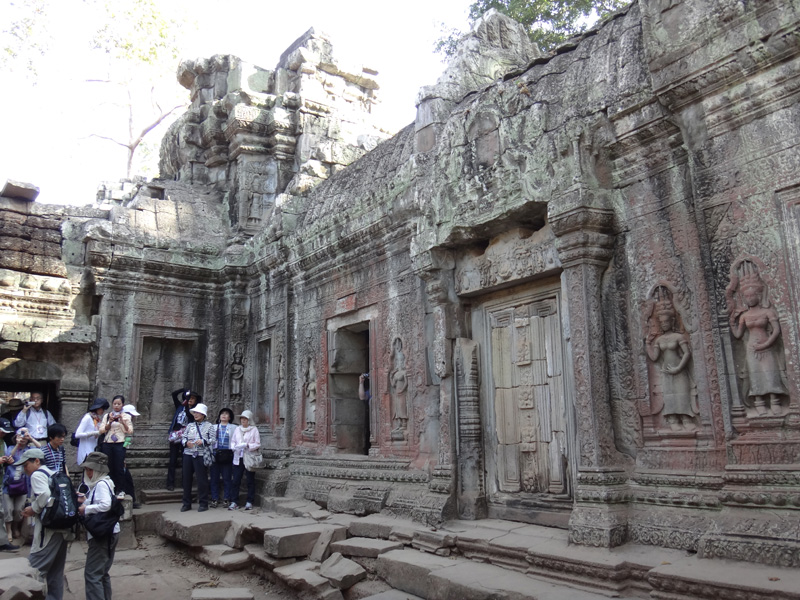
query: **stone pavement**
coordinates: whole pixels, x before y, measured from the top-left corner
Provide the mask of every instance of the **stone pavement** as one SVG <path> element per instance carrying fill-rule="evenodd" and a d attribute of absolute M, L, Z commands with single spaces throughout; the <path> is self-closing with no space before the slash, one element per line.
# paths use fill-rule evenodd
<path fill-rule="evenodd" d="M 701 559 L 686 552 L 631 544 L 612 550 L 569 545 L 566 531 L 500 520 L 452 521 L 437 529 L 387 515 L 356 516 L 329 513 L 314 503 L 283 498 L 267 498 L 263 508 L 251 512 L 219 510 L 180 513 L 178 504 L 148 505 L 134 512 L 138 548 L 118 552 L 111 574 L 115 600 L 191 598 L 195 600 L 265 600 L 293 598 L 335 600 L 597 600 L 610 597 L 625 598 L 744 600 L 800 599 L 800 574 L 797 570 L 729 561 Z M 30 576 L 24 550 L 17 555 L 0 554 L 0 600 L 41 599 L 40 585 Z M 73 543 L 68 559 L 66 600 L 83 598 L 83 561 L 86 543 Z"/>

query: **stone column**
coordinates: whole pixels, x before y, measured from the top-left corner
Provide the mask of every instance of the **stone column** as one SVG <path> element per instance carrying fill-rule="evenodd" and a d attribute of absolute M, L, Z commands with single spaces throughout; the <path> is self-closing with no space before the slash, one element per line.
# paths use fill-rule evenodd
<path fill-rule="evenodd" d="M 426 282 L 425 331 L 429 373 L 432 383 L 439 387 L 439 425 L 438 462 L 432 471 L 429 489 L 437 497 L 430 500 L 439 512 L 433 519 L 452 516 L 454 464 L 454 440 L 451 424 L 453 417 L 451 409 L 455 400 L 456 394 L 453 372 L 452 347 L 458 332 L 457 315 L 457 300 L 454 289 L 454 272 L 455 262 L 452 253 L 442 250 L 431 250 L 413 257 L 418 275 Z"/>
<path fill-rule="evenodd" d="M 483 474 L 484 470 L 484 460 L 480 405 L 480 386 L 478 354 L 478 343 L 470 339 L 458 338 L 455 343 L 454 369 L 456 377 L 458 437 L 458 514 L 461 519 L 474 519 L 485 518 L 487 512 Z"/>
<path fill-rule="evenodd" d="M 555 210 L 551 204 L 550 223 L 557 238 L 556 246 L 564 271 L 562 277 L 568 313 L 572 366 L 574 377 L 577 428 L 578 472 L 573 480 L 575 487 L 575 504 L 570 521 L 570 538 L 572 542 L 586 545 L 610 547 L 625 543 L 627 536 L 627 475 L 624 468 L 625 459 L 615 448 L 611 414 L 601 298 L 601 279 L 612 253 L 614 239 L 612 229 L 613 213 L 599 193 L 576 188 L 559 201 Z"/>

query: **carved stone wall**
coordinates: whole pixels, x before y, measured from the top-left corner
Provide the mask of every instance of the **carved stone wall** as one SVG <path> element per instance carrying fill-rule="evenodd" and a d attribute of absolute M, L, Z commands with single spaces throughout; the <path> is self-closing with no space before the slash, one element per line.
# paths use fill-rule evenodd
<path fill-rule="evenodd" d="M 367 119 L 376 88 L 373 71 L 339 67 L 326 38 L 312 31 L 300 38 L 270 72 L 225 55 L 182 64 L 179 81 L 191 92 L 192 106 L 163 143 L 162 176 L 113 209 L 62 213 L 4 197 L 0 217 L 13 226 L 12 252 L 0 272 L 3 358 L 50 362 L 69 396 L 127 394 L 144 409 L 141 464 L 151 467 L 163 458 L 163 426 L 172 385 L 197 387 L 214 411 L 225 405 L 255 411 L 269 468 L 258 475 L 261 491 L 310 497 L 332 510 L 359 513 L 385 511 L 435 523 L 450 517 L 501 517 L 567 527 L 575 543 L 608 546 L 634 541 L 771 564 L 798 564 L 796 521 L 800 459 L 800 332 L 798 106 L 800 8 L 794 0 L 774 2 L 641 0 L 545 57 L 530 46 L 516 24 L 497 14 L 482 20 L 438 83 L 423 89 L 415 122 L 387 140 Z M 82 347 L 72 364 L 63 350 Z M 2 362 L 1 374 L 23 372 Z"/>

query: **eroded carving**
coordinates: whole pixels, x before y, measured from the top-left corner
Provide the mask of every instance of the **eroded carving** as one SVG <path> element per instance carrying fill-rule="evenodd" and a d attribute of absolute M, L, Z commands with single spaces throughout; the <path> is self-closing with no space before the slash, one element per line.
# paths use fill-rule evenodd
<path fill-rule="evenodd" d="M 754 259 L 740 259 L 731 266 L 730 281 L 726 293 L 731 333 L 737 340 L 742 340 L 740 350 L 745 357 L 737 361 L 738 372 L 746 405 L 755 410 L 756 415 L 765 415 L 769 410 L 774 415 L 782 415 L 785 409 L 782 403 L 787 399 L 788 394 L 782 345 L 780 320 L 769 299 L 769 290 L 761 275 L 761 270 Z"/>
<path fill-rule="evenodd" d="M 652 363 L 650 368 L 651 384 L 651 406 L 654 415 L 660 413 L 672 431 L 691 431 L 697 428 L 696 417 L 699 413 L 696 388 L 691 372 L 691 364 L 692 356 L 689 337 L 673 301 L 673 293 L 665 284 L 657 285 L 644 305 L 644 310 L 647 327 L 645 342 L 646 353 Z"/>
<path fill-rule="evenodd" d="M 389 383 L 391 399 L 392 423 L 394 427 L 391 432 L 391 440 L 396 441 L 406 441 L 408 434 L 407 430 L 408 414 L 407 392 L 408 382 L 402 340 L 398 337 L 393 341 L 392 360 L 392 369 L 389 374 Z"/>

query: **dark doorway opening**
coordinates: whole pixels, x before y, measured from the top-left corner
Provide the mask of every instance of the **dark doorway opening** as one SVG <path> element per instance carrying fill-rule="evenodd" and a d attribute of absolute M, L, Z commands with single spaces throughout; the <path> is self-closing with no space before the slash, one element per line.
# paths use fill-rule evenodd
<path fill-rule="evenodd" d="M 330 363 L 329 363 L 332 439 L 338 449 L 343 452 L 357 454 L 368 454 L 371 445 L 370 418 L 370 384 L 366 385 L 366 398 L 362 400 L 359 396 L 359 379 L 362 374 L 368 374 L 370 369 L 370 321 L 365 321 L 341 328 L 333 332 L 330 347 Z"/>

